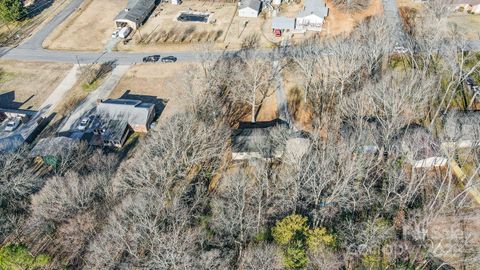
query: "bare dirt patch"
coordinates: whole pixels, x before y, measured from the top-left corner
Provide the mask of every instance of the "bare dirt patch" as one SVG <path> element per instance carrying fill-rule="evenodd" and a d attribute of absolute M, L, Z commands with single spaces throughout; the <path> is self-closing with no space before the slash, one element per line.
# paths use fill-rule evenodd
<path fill-rule="evenodd" d="M 22 109 L 37 109 L 59 84 L 73 66 L 71 64 L 38 62 L 28 62 L 6 61 L 0 60 L 0 95 L 3 101 L 13 106 L 11 107 L 18 107 Z"/>
<path fill-rule="evenodd" d="M 383 13 L 383 8 L 380 0 L 372 0 L 370 6 L 364 10 L 360 12 L 352 13 L 348 13 L 343 11 L 339 8 L 332 4 L 332 0 L 326 0 L 326 4 L 330 9 L 329 14 L 326 18 L 324 26 L 322 33 L 323 36 L 333 36 L 344 33 L 349 33 L 354 29 L 356 25 L 364 20 L 368 17 L 378 15 Z"/>
<path fill-rule="evenodd" d="M 43 44 L 45 48 L 60 50 L 85 50 L 96 51 L 103 50 L 106 44 L 111 37 L 111 34 L 115 28 L 114 19 L 117 15 L 127 4 L 127 0 L 86 0 L 82 5 L 45 40 Z"/>

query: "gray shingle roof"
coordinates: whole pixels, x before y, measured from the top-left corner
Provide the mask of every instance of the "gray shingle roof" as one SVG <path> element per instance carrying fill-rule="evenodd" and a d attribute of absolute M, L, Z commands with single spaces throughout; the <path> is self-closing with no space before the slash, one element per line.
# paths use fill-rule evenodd
<path fill-rule="evenodd" d="M 328 15 L 329 9 L 326 5 L 324 1 L 325 0 L 305 0 L 304 5 L 304 10 L 300 12 L 297 16 L 298 17 L 305 17 L 312 14 L 316 15 L 320 17 L 325 17 Z"/>
<path fill-rule="evenodd" d="M 79 146 L 79 141 L 66 137 L 55 137 L 51 138 L 45 138 L 38 141 L 34 148 L 30 152 L 29 156 L 34 157 L 44 157 L 48 156 L 59 157 L 78 148 Z"/>
<path fill-rule="evenodd" d="M 138 25 L 145 21 L 152 10 L 155 6 L 155 0 L 129 0 L 128 3 L 127 8 L 123 10 L 116 16 L 115 20 L 126 20 L 134 22 Z"/>
<path fill-rule="evenodd" d="M 240 3 L 239 9 L 242 9 L 248 7 L 255 10 L 260 10 L 261 5 L 261 1 L 257 0 L 242 0 Z"/>
<path fill-rule="evenodd" d="M 453 111 L 445 117 L 443 137 L 444 141 L 480 141 L 480 111 Z"/>
<path fill-rule="evenodd" d="M 109 99 L 103 102 L 102 102 L 97 105 L 97 115 L 101 118 L 116 120 L 121 120 L 125 121 L 130 125 L 143 125 L 148 126 L 151 115 L 155 110 L 155 105 L 151 103 L 143 103 L 139 100 L 121 99 Z"/>
<path fill-rule="evenodd" d="M 281 17 L 273 17 L 272 20 L 272 29 L 291 30 L 295 29 L 295 18 Z"/>

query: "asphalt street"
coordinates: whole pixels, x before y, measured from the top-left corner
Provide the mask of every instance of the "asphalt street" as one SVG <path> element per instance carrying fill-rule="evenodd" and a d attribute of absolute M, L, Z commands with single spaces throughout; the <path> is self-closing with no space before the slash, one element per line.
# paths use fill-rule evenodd
<path fill-rule="evenodd" d="M 112 52 L 91 52 L 61 51 L 47 50 L 42 47 L 42 43 L 48 36 L 52 32 L 70 15 L 82 4 L 84 0 L 73 0 L 40 30 L 22 44 L 14 48 L 0 47 L 0 57 L 3 59 L 29 61 L 65 62 L 72 63 L 87 64 L 96 62 L 115 61 L 121 65 L 131 65 L 137 63 L 142 62 L 143 57 L 154 54 L 158 54 L 162 56 L 175 56 L 180 61 L 195 61 L 200 59 L 200 52 L 196 51 L 176 52 L 171 52 L 165 51 L 146 53 Z M 398 12 L 394 0 L 383 0 L 385 11 L 387 16 L 392 18 L 398 21 Z M 480 51 L 480 40 L 470 42 L 471 50 Z M 220 56 L 226 52 L 223 51 L 216 51 L 212 53 Z M 270 50 L 263 50 L 267 53 L 273 52 Z"/>

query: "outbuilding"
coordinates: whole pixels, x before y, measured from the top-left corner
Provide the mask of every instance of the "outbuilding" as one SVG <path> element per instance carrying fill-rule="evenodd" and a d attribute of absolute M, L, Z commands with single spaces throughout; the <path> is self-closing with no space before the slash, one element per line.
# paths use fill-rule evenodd
<path fill-rule="evenodd" d="M 280 17 L 273 17 L 272 20 L 272 28 L 275 32 L 275 30 L 286 31 L 294 30 L 295 28 L 295 18 L 291 18 L 279 16 Z"/>
<path fill-rule="evenodd" d="M 257 0 L 241 0 L 240 4 L 239 2 L 238 15 L 239 17 L 243 17 L 256 18 L 260 12 L 261 6 L 261 1 Z"/>
<path fill-rule="evenodd" d="M 147 19 L 155 7 L 155 0 L 129 0 L 127 7 L 123 10 L 116 16 L 115 21 L 117 27 L 125 27 L 127 26 L 135 30 L 143 24 Z"/>

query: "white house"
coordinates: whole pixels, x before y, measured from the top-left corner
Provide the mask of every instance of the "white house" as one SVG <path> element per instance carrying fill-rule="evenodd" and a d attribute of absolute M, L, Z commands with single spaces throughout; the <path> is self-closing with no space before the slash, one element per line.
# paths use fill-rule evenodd
<path fill-rule="evenodd" d="M 479 15 L 480 13 L 480 0 L 454 0 L 452 4 L 455 6 L 455 10 L 462 10 L 471 13 Z"/>
<path fill-rule="evenodd" d="M 260 12 L 261 5 L 261 1 L 257 0 L 241 0 L 240 4 L 239 2 L 238 15 L 239 17 L 243 17 L 256 18 Z"/>
<path fill-rule="evenodd" d="M 302 31 L 321 31 L 324 23 L 324 19 L 328 14 L 329 10 L 324 1 L 325 0 L 305 0 L 304 5 L 304 9 L 297 15 L 296 24 L 296 29 Z"/>

